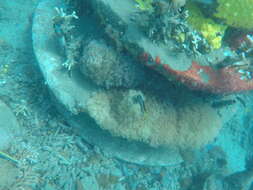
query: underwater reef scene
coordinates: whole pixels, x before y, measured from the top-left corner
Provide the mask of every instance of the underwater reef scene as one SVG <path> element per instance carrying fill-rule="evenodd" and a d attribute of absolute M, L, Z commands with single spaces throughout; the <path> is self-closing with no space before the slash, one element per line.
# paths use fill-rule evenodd
<path fill-rule="evenodd" d="M 236 190 L 253 190 L 253 92 L 253 0 L 57 0 L 0 0 L 0 190 Z"/>

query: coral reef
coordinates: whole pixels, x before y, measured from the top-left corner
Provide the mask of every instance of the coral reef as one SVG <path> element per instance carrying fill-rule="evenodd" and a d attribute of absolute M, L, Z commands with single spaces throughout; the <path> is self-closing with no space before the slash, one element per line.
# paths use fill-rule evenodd
<path fill-rule="evenodd" d="M 102 0 L 97 0 L 101 7 L 96 4 L 93 5 L 97 10 L 102 23 L 109 25 L 111 29 L 106 32 L 113 31 L 118 31 L 117 35 L 108 35 L 115 43 L 121 45 L 135 57 L 140 59 L 142 63 L 159 72 L 169 80 L 173 80 L 195 90 L 199 90 L 218 94 L 233 93 L 253 89 L 252 73 L 245 70 L 242 74 L 232 67 L 222 67 L 217 69 L 212 67 L 213 65 L 220 64 L 209 54 L 216 50 L 220 50 L 222 56 L 223 54 L 224 63 L 235 63 L 242 58 L 230 61 L 231 57 L 226 50 L 228 48 L 227 43 L 223 43 L 222 29 L 222 25 L 214 26 L 215 22 L 220 22 L 214 19 L 214 23 L 204 23 L 203 34 L 194 29 L 186 22 L 190 12 L 185 5 L 178 9 L 173 8 L 172 1 L 157 0 L 153 2 L 154 12 L 140 11 L 133 11 L 134 5 L 132 0 L 126 1 L 127 8 L 121 11 L 117 9 L 124 4 L 110 2 L 106 3 Z M 122 26 L 111 24 L 114 18 L 116 19 L 115 23 L 121 23 Z M 213 5 L 214 1 L 205 1 L 205 4 Z M 112 14 L 108 14 L 106 10 L 107 5 Z M 130 19 L 125 19 L 128 15 Z M 129 30 L 125 30 L 122 28 L 128 28 Z M 224 37 L 226 39 L 227 32 Z M 115 17 L 111 15 L 118 15 Z"/>
<path fill-rule="evenodd" d="M 187 17 L 187 13 L 186 11 L 182 11 L 179 9 L 175 9 L 172 2 L 168 1 L 157 1 L 153 3 L 153 7 L 154 11 L 152 12 L 142 13 L 140 16 L 139 20 L 137 19 L 143 29 L 147 34 L 149 38 L 153 40 L 155 42 L 163 42 L 166 44 L 169 39 L 173 39 L 173 37 L 177 36 L 177 35 L 185 32 L 186 28 L 185 18 Z"/>
<path fill-rule="evenodd" d="M 220 120 L 215 110 L 205 103 L 200 101 L 187 103 L 179 100 L 177 107 L 170 102 L 170 97 L 166 97 L 166 100 L 161 100 L 156 96 L 149 92 L 143 92 L 135 90 L 127 90 L 115 91 L 111 91 L 102 91 L 93 95 L 88 102 L 88 107 L 89 113 L 96 121 L 101 128 L 108 130 L 114 135 L 123 137 L 132 140 L 142 141 L 153 146 L 165 145 L 166 146 L 176 146 L 182 148 L 199 148 L 212 141 L 217 134 L 221 126 Z M 140 101 L 135 101 L 138 96 Z M 142 108 L 144 104 L 145 109 Z"/>
<path fill-rule="evenodd" d="M 135 87 L 141 84 L 145 80 L 145 76 L 143 68 L 140 64 L 135 63 L 135 61 L 129 57 L 117 53 L 113 48 L 109 46 L 102 40 L 96 41 L 98 40 L 91 40 L 84 49 L 80 64 L 80 69 L 83 74 L 91 79 L 95 83 L 100 86 L 107 88 L 116 87 Z"/>
<path fill-rule="evenodd" d="M 188 3 L 187 6 L 187 7 L 189 11 L 189 16 L 187 19 L 188 23 L 195 29 L 203 35 L 203 36 L 207 41 L 211 48 L 212 49 L 219 49 L 221 46 L 222 40 L 227 26 L 215 23 L 212 19 L 208 18 L 205 17 L 201 11 L 196 5 L 192 3 Z"/>
<path fill-rule="evenodd" d="M 253 14 L 252 16 L 253 8 L 253 1 L 251 0 L 239 0 L 241 1 L 233 0 L 217 0 L 218 6 L 215 14 L 213 15 L 217 18 L 224 20 L 225 23 L 230 26 L 237 28 L 248 29 L 252 29 L 253 27 Z"/>
<path fill-rule="evenodd" d="M 183 51 L 189 55 L 200 55 L 209 52 L 212 47 L 217 48 L 221 45 L 221 37 L 215 34 L 219 32 L 224 32 L 219 25 L 212 22 L 205 23 L 206 21 L 202 16 L 202 21 L 199 16 L 200 11 L 195 6 L 195 10 L 191 9 L 189 5 L 185 5 L 186 1 L 156 1 L 152 4 L 153 6 L 153 11 L 147 12 L 142 11 L 136 19 L 136 21 L 149 38 L 154 42 L 158 44 L 163 43 L 167 46 L 173 47 L 171 51 L 177 52 L 181 52 Z M 189 20 L 193 22 L 197 27 L 193 27 L 189 21 Z M 200 30 L 200 20 L 202 25 Z M 191 2 L 187 4 L 191 4 Z"/>

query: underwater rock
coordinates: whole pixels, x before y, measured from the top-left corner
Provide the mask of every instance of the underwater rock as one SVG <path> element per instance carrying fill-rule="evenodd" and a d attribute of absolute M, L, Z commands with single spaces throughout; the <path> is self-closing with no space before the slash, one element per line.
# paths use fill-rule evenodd
<path fill-rule="evenodd" d="M 238 190 L 236 189 L 245 190 L 249 190 L 249 188 L 251 184 L 253 181 L 253 169 L 251 168 L 249 169 L 248 169 L 243 170 L 245 171 L 237 172 L 226 177 L 225 176 L 224 183 L 224 190 Z"/>
<path fill-rule="evenodd" d="M 209 176 L 206 180 L 204 184 L 203 190 L 223 190 L 223 184 L 221 178 L 223 177 L 216 175 L 213 175 Z"/>
<path fill-rule="evenodd" d="M 249 190 L 251 185 L 253 181 L 253 173 L 252 162 L 252 158 L 248 158 L 250 159 L 246 160 L 246 167 L 243 171 L 235 172 L 229 175 L 224 175 L 226 174 L 220 173 L 212 174 L 208 177 L 207 178 L 204 183 L 203 190 Z"/>
<path fill-rule="evenodd" d="M 239 172 L 237 172 L 225 177 L 218 175 L 213 175 L 209 176 L 205 182 L 203 190 L 249 190 L 251 184 L 253 180 L 253 171 L 252 169 L 250 170 L 246 170 Z"/>
<path fill-rule="evenodd" d="M 138 64 L 132 59 L 126 56 L 123 56 L 119 53 L 115 51 L 112 47 L 107 45 L 104 40 L 93 40 L 88 43 L 88 45 L 84 48 L 83 52 L 80 69 L 83 74 L 88 77 L 94 82 L 98 85 L 106 88 L 117 87 L 122 87 L 133 88 L 137 86 L 144 81 L 144 71 L 142 66 Z"/>

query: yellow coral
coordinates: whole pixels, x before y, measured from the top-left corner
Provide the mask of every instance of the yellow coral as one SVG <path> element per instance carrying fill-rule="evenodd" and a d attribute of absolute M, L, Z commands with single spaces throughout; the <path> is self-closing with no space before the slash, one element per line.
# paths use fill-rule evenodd
<path fill-rule="evenodd" d="M 220 34 L 220 32 L 222 29 L 219 25 L 211 23 L 203 23 L 200 29 L 200 30 L 202 34 L 208 42 L 213 49 L 217 49 L 221 47 L 222 37 Z"/>
<path fill-rule="evenodd" d="M 217 0 L 218 6 L 215 14 L 213 15 L 216 17 L 224 20 L 227 24 L 236 28 L 251 29 L 253 29 L 253 0 Z"/>
<path fill-rule="evenodd" d="M 187 7 L 189 11 L 188 23 L 195 29 L 202 34 L 202 35 L 207 41 L 212 49 L 217 49 L 221 47 L 222 42 L 222 38 L 224 34 L 227 27 L 227 26 L 219 24 L 215 22 L 211 19 L 210 18 L 206 18 L 197 6 L 193 3 L 189 3 L 187 6 Z"/>

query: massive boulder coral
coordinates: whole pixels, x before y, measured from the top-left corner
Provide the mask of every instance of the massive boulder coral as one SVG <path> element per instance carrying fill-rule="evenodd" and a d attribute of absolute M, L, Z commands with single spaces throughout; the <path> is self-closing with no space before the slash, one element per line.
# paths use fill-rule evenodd
<path fill-rule="evenodd" d="M 162 99 L 149 92 L 136 90 L 124 90 L 118 91 L 112 90 L 110 91 L 101 91 L 93 95 L 89 100 L 87 105 L 88 107 L 89 113 L 96 121 L 100 127 L 108 131 L 113 135 L 122 137 L 131 140 L 141 141 L 155 147 L 162 145 L 165 146 L 176 146 L 176 147 L 193 149 L 202 147 L 213 140 L 217 135 L 221 127 L 221 121 L 216 111 L 208 104 L 200 100 L 183 102 L 186 100 L 178 101 L 176 104 L 168 99 Z"/>
<path fill-rule="evenodd" d="M 137 63 L 132 59 L 116 52 L 112 47 L 107 45 L 104 40 L 91 40 L 86 46 L 83 51 L 83 55 L 81 60 L 80 69 L 83 74 L 91 79 L 95 83 L 100 86 L 107 88 L 116 87 L 126 87 L 126 88 L 138 86 L 144 79 L 144 73 L 143 66 Z"/>

